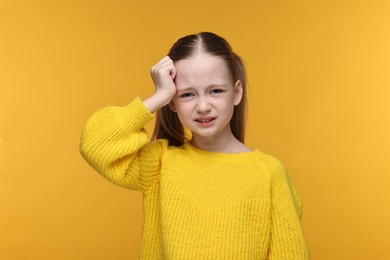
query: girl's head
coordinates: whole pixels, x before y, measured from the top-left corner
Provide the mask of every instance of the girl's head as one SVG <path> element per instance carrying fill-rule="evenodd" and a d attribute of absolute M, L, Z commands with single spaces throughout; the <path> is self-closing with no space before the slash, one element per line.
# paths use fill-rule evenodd
<path fill-rule="evenodd" d="M 241 90 L 239 101 L 230 100 L 233 106 L 229 125 L 232 133 L 239 141 L 244 142 L 245 113 L 246 99 L 246 74 L 244 65 L 240 57 L 232 51 L 232 49 L 227 41 L 214 33 L 206 32 L 189 35 L 178 40 L 171 48 L 168 55 L 178 66 L 185 68 L 186 72 L 191 71 L 184 61 L 189 61 L 193 62 L 188 66 L 197 66 L 194 68 L 199 68 L 202 64 L 195 64 L 195 56 L 202 55 L 215 66 L 221 65 L 223 71 L 212 72 L 210 73 L 225 75 L 226 80 L 230 81 L 232 87 L 239 85 Z M 175 97 L 172 103 L 162 108 L 157 112 L 156 123 L 152 139 L 159 139 L 161 138 L 168 139 L 170 144 L 179 146 L 185 142 L 185 134 L 183 126 L 175 109 L 175 100 L 179 102 L 184 100 L 183 104 L 190 104 L 192 97 L 188 97 L 196 94 L 184 93 L 185 97 Z M 218 93 L 225 90 L 221 89 L 211 89 L 212 93 L 212 98 L 218 97 Z M 195 78 L 195 83 L 198 83 L 199 79 Z"/>

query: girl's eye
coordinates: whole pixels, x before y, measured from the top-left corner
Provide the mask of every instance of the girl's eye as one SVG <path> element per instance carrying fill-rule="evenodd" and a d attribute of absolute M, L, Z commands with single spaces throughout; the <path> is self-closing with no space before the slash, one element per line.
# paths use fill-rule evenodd
<path fill-rule="evenodd" d="M 193 93 L 187 92 L 189 93 L 184 93 L 179 96 L 181 98 L 187 98 L 193 96 Z"/>
<path fill-rule="evenodd" d="M 213 94 L 217 94 L 225 92 L 223 89 L 214 89 L 210 91 L 212 95 Z"/>

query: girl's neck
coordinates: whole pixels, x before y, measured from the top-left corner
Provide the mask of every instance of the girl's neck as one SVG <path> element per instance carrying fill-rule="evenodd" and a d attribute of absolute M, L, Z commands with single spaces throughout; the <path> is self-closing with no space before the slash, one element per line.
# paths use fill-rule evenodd
<path fill-rule="evenodd" d="M 211 138 L 199 137 L 195 135 L 193 135 L 191 142 L 190 140 L 191 145 L 195 146 L 197 148 L 208 151 L 212 152 L 229 153 L 238 153 L 252 151 L 251 149 L 246 146 L 241 142 L 235 138 L 233 134 L 232 133 L 229 137 L 221 138 L 214 138 L 216 137 Z"/>

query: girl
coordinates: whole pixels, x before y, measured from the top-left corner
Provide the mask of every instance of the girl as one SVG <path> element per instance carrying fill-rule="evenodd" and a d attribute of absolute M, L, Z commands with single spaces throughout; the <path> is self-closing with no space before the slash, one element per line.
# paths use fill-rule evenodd
<path fill-rule="evenodd" d="M 125 107 L 109 107 L 101 109 L 90 117 L 83 130 L 80 149 L 83 156 L 96 170 L 109 180 L 126 188 L 138 190 L 144 194 L 144 226 L 141 259 L 249 259 L 310 259 L 304 238 L 300 221 L 301 204 L 297 194 L 283 166 L 277 159 L 258 150 L 252 150 L 244 144 L 244 116 L 246 88 L 245 68 L 239 56 L 234 53 L 226 40 L 213 33 L 205 32 L 181 38 L 173 45 L 168 54 L 152 68 L 151 73 L 156 92 L 142 102 L 138 97 Z M 154 117 L 153 112 L 157 112 L 155 129 L 152 142 L 148 142 L 143 126 Z M 185 129 L 189 130 L 192 137 L 187 139 Z"/>

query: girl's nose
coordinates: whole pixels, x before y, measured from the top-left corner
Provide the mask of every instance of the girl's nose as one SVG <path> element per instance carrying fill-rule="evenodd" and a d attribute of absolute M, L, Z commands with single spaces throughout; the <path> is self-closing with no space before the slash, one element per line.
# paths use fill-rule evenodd
<path fill-rule="evenodd" d="M 205 113 L 210 112 L 211 108 L 211 106 L 209 102 L 208 103 L 207 99 L 199 99 L 196 106 L 196 111 L 199 113 Z"/>

